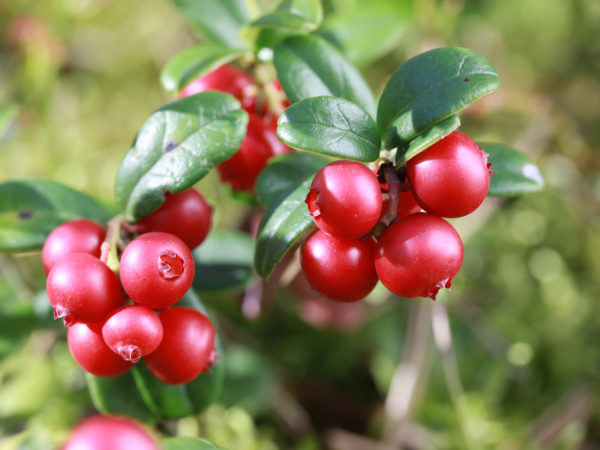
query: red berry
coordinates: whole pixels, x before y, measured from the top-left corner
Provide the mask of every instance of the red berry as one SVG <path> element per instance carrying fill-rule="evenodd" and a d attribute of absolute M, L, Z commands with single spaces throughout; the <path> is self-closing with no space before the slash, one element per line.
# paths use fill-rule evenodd
<path fill-rule="evenodd" d="M 463 258 L 463 248 L 461 239 L 452 226 L 442 218 L 428 213 L 417 213 L 404 218 L 387 228 L 381 236 L 377 245 L 375 260 L 375 266 L 378 277 L 389 290 L 402 297 L 429 297 L 435 299 L 436 295 L 440 288 L 450 288 L 452 278 L 456 275 L 461 266 Z"/>
<path fill-rule="evenodd" d="M 183 241 L 172 234 L 161 232 L 151 232 L 142 235 L 130 242 L 123 252 L 120 263 L 120 270 L 121 282 L 126 292 L 136 303 L 152 309 L 162 309 L 172 305 L 182 298 L 191 286 L 194 278 L 194 264 L 191 251 Z"/>
<path fill-rule="evenodd" d="M 138 362 L 141 357 L 153 352 L 159 345 L 163 337 L 163 330 L 161 322 L 157 314 L 150 309 L 139 305 L 128 305 L 117 309 L 107 318 L 102 327 L 102 336 L 105 342 L 111 350 L 119 355 L 125 360 L 134 363 Z"/>
<path fill-rule="evenodd" d="M 309 193 L 306 198 L 307 205 L 317 227 L 323 231 L 334 236 L 349 239 L 356 239 L 369 232 L 379 220 L 381 214 L 382 200 L 379 182 L 374 173 L 365 166 L 357 162 L 341 160 L 333 162 L 322 168 L 315 176 L 312 182 Z"/>
<path fill-rule="evenodd" d="M 223 92 L 231 94 L 242 103 L 242 107 L 248 111 L 254 111 L 256 102 L 256 88 L 253 80 L 251 76 L 242 70 L 232 65 L 223 65 L 209 73 L 202 76 L 194 80 L 185 87 L 179 94 L 179 98 L 187 97 L 202 92 L 210 90 Z"/>
<path fill-rule="evenodd" d="M 99 258 L 101 251 L 100 247 L 105 238 L 105 231 L 99 224 L 87 219 L 76 219 L 64 223 L 55 228 L 48 236 L 45 241 L 42 251 L 42 262 L 47 275 L 54 264 L 63 257 L 69 254 L 76 253 L 87 253 Z"/>
<path fill-rule="evenodd" d="M 363 298 L 371 292 L 378 280 L 374 265 L 375 241 L 370 237 L 363 240 L 352 240 L 334 237 L 317 229 L 308 237 L 302 246 L 301 253 L 301 265 L 307 279 L 314 289 L 331 299 L 348 302 L 355 301 Z"/>
<path fill-rule="evenodd" d="M 139 424 L 131 418 L 122 417 L 94 415 L 87 418 L 80 422 L 73 430 L 68 440 L 60 449 L 64 450 L 159 450 L 159 446 L 155 439 Z"/>
<path fill-rule="evenodd" d="M 409 160 L 406 165 L 408 178 L 412 186 L 418 203 L 428 212 L 444 217 L 462 217 L 474 211 L 483 201 L 488 191 L 490 179 L 490 173 L 487 161 L 487 156 L 479 146 L 465 134 L 455 131 Z"/>
<path fill-rule="evenodd" d="M 259 116 L 253 114 L 249 114 L 249 122 L 246 136 L 239 149 L 231 158 L 217 166 L 222 181 L 227 182 L 231 185 L 234 190 L 241 191 L 253 192 L 255 183 L 258 176 L 265 166 L 270 158 L 276 155 L 288 152 L 289 148 L 279 141 L 275 133 L 276 127 L 273 127 L 273 122 L 266 120 Z"/>
<path fill-rule="evenodd" d="M 156 231 L 171 233 L 184 241 L 191 250 L 203 242 L 211 228 L 212 207 L 207 203 L 202 195 L 196 189 L 191 188 L 182 192 L 175 194 L 169 194 L 166 198 L 164 203 L 155 211 L 138 222 L 141 233 Z"/>
<path fill-rule="evenodd" d="M 191 381 L 208 368 L 217 359 L 214 345 L 215 333 L 212 323 L 205 315 L 194 309 L 185 307 L 175 307 L 163 311 L 160 316 L 164 332 L 163 339 L 157 350 L 144 358 L 149 370 L 160 380 L 169 384 L 182 384 Z"/>
<path fill-rule="evenodd" d="M 409 215 L 417 213 L 422 211 L 421 207 L 420 207 L 415 198 L 412 190 L 407 191 L 401 191 L 398 198 L 397 213 L 397 217 L 400 219 Z"/>
<path fill-rule="evenodd" d="M 107 377 L 119 375 L 129 370 L 134 365 L 125 360 L 111 350 L 106 344 L 103 339 L 101 329 L 103 323 L 87 324 L 79 323 L 69 327 L 67 334 L 67 342 L 70 350 L 75 360 L 81 368 L 90 373 L 97 376 Z"/>
<path fill-rule="evenodd" d="M 63 320 L 67 327 L 78 322 L 89 323 L 102 321 L 117 305 L 122 299 L 122 293 L 118 277 L 103 262 L 91 255 L 83 253 L 76 253 L 67 256 L 54 265 L 48 276 L 46 285 L 48 298 L 54 309 L 54 316 Z"/>

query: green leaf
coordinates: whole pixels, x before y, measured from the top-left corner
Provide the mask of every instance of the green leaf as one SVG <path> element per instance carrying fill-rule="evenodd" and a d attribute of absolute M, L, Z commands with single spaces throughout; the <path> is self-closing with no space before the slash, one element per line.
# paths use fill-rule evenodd
<path fill-rule="evenodd" d="M 279 79 L 291 102 L 294 103 L 305 98 L 327 95 L 344 98 L 360 106 L 374 118 L 376 107 L 371 90 L 359 71 L 346 60 L 338 50 L 322 38 L 312 35 L 303 35 L 289 37 L 274 48 L 274 61 Z"/>
<path fill-rule="evenodd" d="M 312 176 L 330 161 L 317 155 L 306 153 L 291 153 L 272 158 L 267 166 L 260 174 L 255 185 L 255 191 L 261 202 L 268 206 L 291 192 L 310 175 Z"/>
<path fill-rule="evenodd" d="M 145 216 L 154 210 L 163 202 L 165 192 L 177 193 L 190 187 L 206 175 L 209 171 L 220 163 L 230 158 L 238 149 L 245 135 L 248 121 L 247 113 L 240 109 L 240 103 L 230 95 L 219 92 L 207 91 L 164 106 L 151 115 L 141 129 L 133 145 L 121 163 L 117 173 L 115 187 L 116 200 L 128 221 L 135 221 Z"/>
<path fill-rule="evenodd" d="M 402 147 L 398 148 L 396 155 L 396 165 L 400 165 L 405 163 L 410 159 L 429 147 L 458 128 L 460 125 L 460 119 L 457 115 L 453 115 L 438 123 Z"/>
<path fill-rule="evenodd" d="M 175 5 L 179 8 L 183 15 L 207 37 L 215 42 L 219 43 L 232 48 L 241 48 L 242 44 L 239 38 L 239 31 L 241 27 L 249 21 L 249 17 L 245 2 L 244 0 L 174 0 Z"/>
<path fill-rule="evenodd" d="M 41 248 L 48 234 L 56 227 L 66 221 L 78 218 L 87 218 L 103 224 L 109 220 L 110 216 L 99 203 L 82 193 L 59 183 L 47 180 L 21 180 L 7 182 L 0 184 L 0 251 L 16 251 Z"/>
<path fill-rule="evenodd" d="M 388 82 L 380 98 L 377 113 L 377 122 L 381 131 L 385 136 L 384 148 L 392 148 L 410 141 L 435 124 L 462 109 L 470 103 L 499 88 L 500 82 L 497 72 L 486 59 L 471 50 L 455 47 L 434 49 L 416 56 L 410 59 L 397 69 Z"/>
<path fill-rule="evenodd" d="M 15 105 L 5 106 L 0 108 L 0 141 L 2 140 L 19 113 L 19 108 Z"/>
<path fill-rule="evenodd" d="M 309 190 L 314 174 L 312 174 L 279 202 L 270 206 L 262 219 L 256 241 L 255 266 L 257 273 L 264 278 L 268 278 L 277 264 L 301 237 L 305 233 L 313 226 L 313 220 L 304 201 Z"/>
<path fill-rule="evenodd" d="M 219 290 L 243 287 L 252 277 L 253 267 L 254 242 L 249 235 L 241 232 L 221 230 L 213 230 L 202 244 L 193 251 L 195 270 L 194 287 L 201 290 Z"/>
<path fill-rule="evenodd" d="M 130 416 L 146 422 L 156 422 L 159 418 L 155 411 L 149 410 L 136 387 L 133 377 L 134 372 L 138 370 L 135 366 L 130 372 L 114 377 L 98 377 L 86 372 L 86 378 L 87 384 L 93 404 L 97 410 L 105 414 L 118 414 Z"/>
<path fill-rule="evenodd" d="M 341 98 L 323 96 L 304 99 L 286 109 L 279 118 L 277 132 L 279 139 L 288 145 L 298 149 L 310 151 L 336 157 L 362 161 L 374 161 L 379 157 L 380 143 L 380 138 L 377 126 L 373 120 L 365 111 L 355 104 Z"/>
<path fill-rule="evenodd" d="M 537 166 L 524 154 L 514 149 L 505 146 L 501 144 L 491 143 L 479 143 L 483 148 L 485 152 L 489 154 L 488 161 L 492 163 L 491 170 L 495 171 L 490 180 L 488 195 L 501 197 L 518 195 L 536 192 L 542 190 L 546 184 Z"/>
<path fill-rule="evenodd" d="M 262 16 L 250 23 L 251 26 L 256 26 L 289 29 L 297 29 L 305 31 L 313 31 L 319 26 L 323 18 L 323 12 L 320 0 L 284 0 L 275 10 Z"/>
<path fill-rule="evenodd" d="M 172 438 L 165 438 L 160 441 L 160 445 L 162 450 L 217 450 L 222 449 L 222 447 L 218 447 L 211 443 L 205 440 L 196 438 L 186 437 L 174 437 Z"/>
<path fill-rule="evenodd" d="M 218 45 L 208 44 L 192 47 L 182 51 L 171 58 L 164 66 L 160 77 L 163 87 L 170 92 L 176 92 L 182 89 L 194 79 L 238 58 L 245 51 L 243 50 L 226 48 Z"/>

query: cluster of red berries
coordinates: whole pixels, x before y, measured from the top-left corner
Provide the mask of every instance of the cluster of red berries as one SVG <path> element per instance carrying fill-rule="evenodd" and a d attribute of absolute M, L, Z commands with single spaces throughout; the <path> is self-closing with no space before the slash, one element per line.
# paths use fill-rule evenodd
<path fill-rule="evenodd" d="M 239 149 L 231 158 L 217 166 L 222 181 L 229 183 L 234 190 L 239 191 L 253 192 L 256 179 L 271 157 L 287 153 L 291 150 L 276 137 L 277 121 L 280 114 L 289 104 L 285 98 L 280 85 L 276 80 L 270 81 L 268 86 L 262 86 L 254 80 L 250 74 L 232 65 L 227 64 L 220 67 L 211 72 L 196 79 L 186 86 L 179 94 L 180 98 L 211 90 L 219 91 L 231 94 L 241 102 L 242 106 L 249 114 L 249 120 L 246 136 Z M 268 101 L 267 89 L 276 96 L 275 105 Z"/>
<path fill-rule="evenodd" d="M 318 229 L 308 236 L 301 247 L 301 264 L 307 278 L 313 288 L 329 298 L 340 301 L 356 301 L 368 295 L 379 280 L 392 292 L 403 297 L 430 297 L 434 300 L 440 288 L 449 288 L 463 261 L 463 245 L 458 233 L 443 217 L 450 218 L 462 217 L 472 212 L 483 202 L 488 190 L 491 173 L 486 155 L 480 147 L 465 134 L 455 131 L 412 158 L 401 169 L 402 176 L 390 165 L 380 165 L 378 176 L 363 164 L 343 160 L 330 163 L 319 171 L 314 178 L 306 199 L 310 213 Z"/>
<path fill-rule="evenodd" d="M 168 195 L 159 209 L 130 227 L 132 232 L 139 235 L 129 242 L 120 254 L 118 276 L 106 263 L 110 249 L 109 238 L 103 226 L 86 219 L 77 219 L 66 222 L 54 229 L 47 238 L 42 250 L 42 262 L 47 275 L 47 294 L 54 311 L 55 319 L 62 319 L 68 328 L 67 341 L 73 357 L 84 370 L 98 376 L 115 376 L 126 372 L 143 357 L 149 371 L 162 381 L 171 384 L 188 383 L 216 361 L 215 333 L 212 323 L 204 314 L 192 308 L 172 306 L 182 298 L 191 286 L 194 278 L 194 263 L 191 250 L 202 242 L 210 230 L 212 209 L 195 189 L 189 189 L 181 193 Z"/>

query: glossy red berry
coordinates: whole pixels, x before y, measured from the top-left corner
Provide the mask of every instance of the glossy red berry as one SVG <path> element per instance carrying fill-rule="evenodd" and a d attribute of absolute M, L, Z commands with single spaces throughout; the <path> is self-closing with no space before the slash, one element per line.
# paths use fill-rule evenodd
<path fill-rule="evenodd" d="M 191 286 L 194 278 L 194 264 L 192 254 L 188 246 L 180 239 L 172 234 L 161 232 L 150 232 L 136 238 L 128 244 L 123 253 L 120 263 L 120 276 L 123 287 L 134 302 L 152 309 L 162 309 L 172 305 L 182 298 Z"/>
<path fill-rule="evenodd" d="M 323 231 L 334 236 L 349 239 L 356 239 L 369 232 L 379 220 L 381 214 L 382 200 L 379 181 L 374 173 L 365 166 L 357 162 L 341 160 L 333 162 L 322 168 L 315 176 L 312 182 L 309 193 L 306 198 L 307 205 L 317 227 Z"/>
<path fill-rule="evenodd" d="M 453 277 L 459 272 L 463 259 L 463 246 L 460 237 L 451 225 L 440 217 L 426 213 L 418 213 L 403 218 L 385 230 L 378 241 L 375 259 L 375 266 L 377 274 L 382 283 L 392 292 L 403 297 L 429 297 L 435 299 L 436 295 L 440 288 L 449 288 Z"/>
<path fill-rule="evenodd" d="M 280 142 L 275 133 L 276 127 L 273 127 L 273 122 L 256 115 L 250 114 L 246 137 L 243 141 L 239 149 L 231 158 L 217 166 L 222 181 L 229 183 L 235 191 L 242 191 L 253 192 L 255 183 L 258 176 L 272 156 L 289 152 L 289 148 Z"/>
<path fill-rule="evenodd" d="M 46 285 L 48 298 L 54 309 L 55 319 L 62 319 L 67 327 L 78 322 L 89 323 L 101 321 L 113 310 L 122 299 L 122 293 L 118 277 L 103 262 L 91 255 L 83 253 L 76 253 L 66 256 L 54 265 L 48 276 Z"/>
<path fill-rule="evenodd" d="M 215 341 L 215 332 L 211 321 L 203 314 L 195 309 L 184 307 L 174 307 L 161 312 L 160 317 L 164 332 L 163 339 L 157 350 L 143 358 L 148 368 L 159 380 L 169 384 L 182 384 L 191 381 L 208 368 L 216 360 Z"/>
<path fill-rule="evenodd" d="M 484 200 L 489 188 L 490 174 L 487 156 L 479 146 L 466 135 L 458 131 L 455 131 L 409 160 L 406 165 L 408 178 L 413 188 L 415 197 L 422 208 L 428 212 L 444 217 L 462 217 L 474 211 Z"/>
<path fill-rule="evenodd" d="M 159 450 L 160 448 L 155 438 L 150 435 L 142 426 L 132 419 L 127 417 L 93 415 L 80 422 L 73 430 L 68 440 L 60 449 L 63 450 Z"/>
<path fill-rule="evenodd" d="M 187 244 L 190 249 L 193 249 L 202 243 L 210 231 L 211 225 L 212 207 L 207 203 L 202 195 L 193 188 L 191 188 L 176 194 L 169 194 L 162 205 L 155 211 L 141 220 L 137 223 L 140 233 L 145 233 L 153 231 L 158 231 L 170 233 L 180 238 Z"/>
<path fill-rule="evenodd" d="M 42 261 L 45 272 L 48 274 L 55 263 L 63 257 L 73 253 L 87 253 L 99 258 L 101 251 L 100 247 L 105 238 L 105 230 L 99 224 L 87 219 L 76 219 L 64 223 L 55 228 L 48 236 L 45 241 L 42 250 Z"/>
<path fill-rule="evenodd" d="M 370 293 L 375 286 L 378 280 L 374 265 L 375 241 L 370 237 L 363 240 L 352 240 L 335 237 L 316 229 L 304 242 L 301 249 L 301 265 L 307 279 L 313 288 L 327 297 L 334 300 L 349 302 L 361 299 Z"/>
<path fill-rule="evenodd" d="M 397 216 L 399 219 L 422 211 L 413 194 L 412 189 L 407 191 L 401 191 L 398 198 L 397 212 Z"/>
<path fill-rule="evenodd" d="M 226 64 L 196 79 L 187 85 L 179 94 L 179 98 L 187 97 L 202 92 L 210 90 L 223 92 L 231 94 L 242 103 L 242 107 L 248 111 L 254 111 L 256 103 L 256 87 L 252 78 L 249 74 L 238 68 L 232 65 Z"/>
<path fill-rule="evenodd" d="M 102 335 L 102 323 L 88 324 L 79 323 L 69 327 L 67 334 L 67 343 L 73 357 L 80 367 L 91 374 L 98 376 L 107 377 L 119 375 L 129 370 L 134 365 L 125 360 L 111 350 L 104 341 Z"/>
<path fill-rule="evenodd" d="M 128 305 L 117 309 L 107 318 L 102 327 L 102 336 L 106 344 L 111 350 L 119 355 L 125 360 L 134 363 L 138 362 L 142 357 L 151 353 L 158 347 L 163 337 L 163 330 L 161 322 L 157 314 L 152 310 L 143 306 L 137 305 Z"/>

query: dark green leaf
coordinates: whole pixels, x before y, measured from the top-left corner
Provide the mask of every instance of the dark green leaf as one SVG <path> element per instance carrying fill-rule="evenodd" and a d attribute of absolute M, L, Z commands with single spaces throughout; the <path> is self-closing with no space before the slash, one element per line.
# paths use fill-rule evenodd
<path fill-rule="evenodd" d="M 99 377 L 86 373 L 86 378 L 88 387 L 92 401 L 96 409 L 105 414 L 118 414 L 131 416 L 143 421 L 150 422 L 156 422 L 159 418 L 155 411 L 150 411 L 136 387 L 133 377 L 133 372 L 137 370 L 136 366 L 130 371 L 117 377 Z"/>
<path fill-rule="evenodd" d="M 249 235 L 241 232 L 221 230 L 213 230 L 202 244 L 193 251 L 195 270 L 194 287 L 201 290 L 219 290 L 243 287 L 251 277 L 253 272 L 253 265 L 254 243 Z"/>
<path fill-rule="evenodd" d="M 486 59 L 471 50 L 455 47 L 435 49 L 413 57 L 396 70 L 387 84 L 380 98 L 377 113 L 377 121 L 381 132 L 385 134 L 385 148 L 391 148 L 408 142 L 438 122 L 460 110 L 470 103 L 500 87 L 500 81 L 496 71 Z"/>
<path fill-rule="evenodd" d="M 297 29 L 307 31 L 316 30 L 323 19 L 323 12 L 320 0 L 284 0 L 275 10 L 260 17 L 251 23 L 252 26 L 257 26 L 290 29 Z"/>
<path fill-rule="evenodd" d="M 376 108 L 375 101 L 368 85 L 358 70 L 347 61 L 338 50 L 322 38 L 312 35 L 303 35 L 290 37 L 275 47 L 274 61 L 279 79 L 287 95 L 293 103 L 306 98 L 326 95 L 344 98 L 360 106 L 374 118 Z"/>
<path fill-rule="evenodd" d="M 294 245 L 302 235 L 308 231 L 313 224 L 313 220 L 304 201 L 309 189 L 314 173 L 303 180 L 301 184 L 279 202 L 270 206 L 261 222 L 256 242 L 255 261 L 255 267 L 258 274 L 264 278 L 268 278 L 276 265 Z"/>
<path fill-rule="evenodd" d="M 260 174 L 255 185 L 255 191 L 262 203 L 268 206 L 292 191 L 309 175 L 313 175 L 330 161 L 317 155 L 306 153 L 289 153 L 291 154 L 281 155 L 271 159 L 268 165 Z"/>
<path fill-rule="evenodd" d="M 218 447 L 211 443 L 205 440 L 201 439 L 186 437 L 174 437 L 160 440 L 160 445 L 162 450 L 218 450 L 223 448 Z"/>
<path fill-rule="evenodd" d="M 512 196 L 530 193 L 539 191 L 543 189 L 545 185 L 544 180 L 537 166 L 524 154 L 518 151 L 500 144 L 490 143 L 480 143 L 485 152 L 489 154 L 488 161 L 492 163 L 491 169 L 495 171 L 490 180 L 488 195 L 493 196 Z"/>
<path fill-rule="evenodd" d="M 232 48 L 241 48 L 242 44 L 238 36 L 240 27 L 248 22 L 249 18 L 247 8 L 244 0 L 174 0 L 175 4 L 192 24 L 196 26 L 204 35 L 214 41 L 225 45 Z"/>
<path fill-rule="evenodd" d="M 408 144 L 402 147 L 398 148 L 396 155 L 396 164 L 399 165 L 403 164 L 407 161 L 452 132 L 460 126 L 460 119 L 457 115 L 453 115 L 448 118 L 441 121 L 414 139 Z"/>
<path fill-rule="evenodd" d="M 286 109 L 279 118 L 277 132 L 279 139 L 288 145 L 298 149 L 310 151 L 336 157 L 362 161 L 374 161 L 379 157 L 380 143 L 380 138 L 377 126 L 371 117 L 362 109 L 355 104 L 341 98 L 323 96 L 304 99 Z"/>
<path fill-rule="evenodd" d="M 212 91 L 207 91 L 172 103 L 161 108 L 150 116 L 141 129 L 133 145 L 121 163 L 116 176 L 115 191 L 117 203 L 129 221 L 135 221 L 149 214 L 163 202 L 165 192 L 177 193 L 190 187 L 208 173 L 215 166 L 231 157 L 238 149 L 245 135 L 248 119 L 247 112 L 240 110 L 240 103 L 230 95 Z"/>
<path fill-rule="evenodd" d="M 47 180 L 21 180 L 7 182 L 0 184 L 0 251 L 14 251 L 41 248 L 48 234 L 56 227 L 66 221 L 78 218 L 87 218 L 103 224 L 111 217 L 96 201 L 82 193 L 61 184 Z"/>
<path fill-rule="evenodd" d="M 182 51 L 171 58 L 165 65 L 161 73 L 161 83 L 166 90 L 172 92 L 176 92 L 182 89 L 194 79 L 211 71 L 222 65 L 237 59 L 243 52 L 243 50 L 233 49 L 228 48 L 217 45 L 205 44 L 207 45 L 196 46 Z"/>

